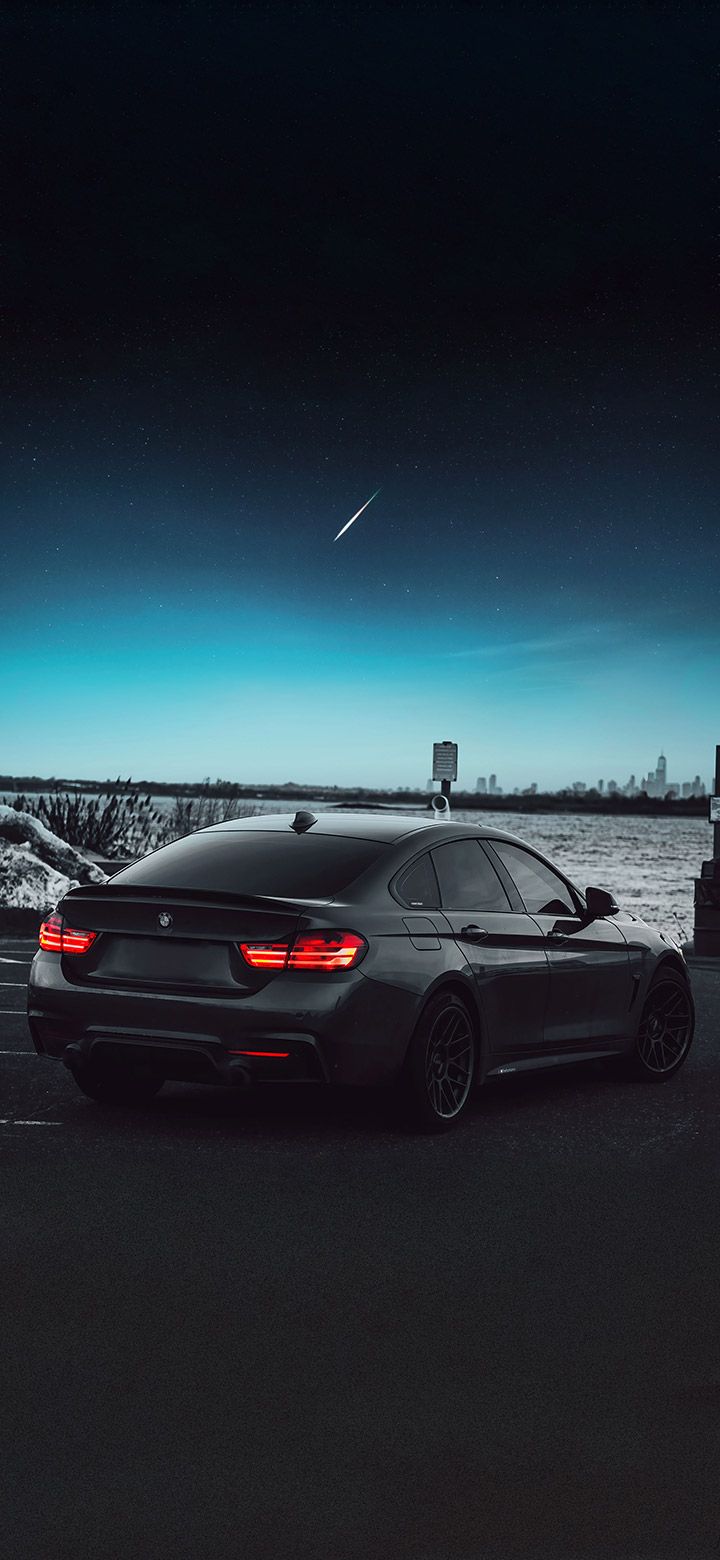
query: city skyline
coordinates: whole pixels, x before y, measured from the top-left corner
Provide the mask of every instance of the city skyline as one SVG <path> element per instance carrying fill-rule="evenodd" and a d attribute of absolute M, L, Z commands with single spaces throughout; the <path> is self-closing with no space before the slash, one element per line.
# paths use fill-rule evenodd
<path fill-rule="evenodd" d="M 669 792 L 682 799 L 713 794 L 713 778 L 706 779 L 697 771 L 692 780 L 674 781 L 667 779 L 667 758 L 661 753 L 656 771 L 650 771 L 637 782 L 633 772 L 625 783 L 602 778 L 596 781 L 566 780 L 555 786 L 539 786 L 536 781 L 501 784 L 496 772 L 478 777 L 473 786 L 464 781 L 460 767 L 454 790 L 466 794 L 482 794 L 503 796 L 539 793 L 556 794 L 571 792 L 579 794 L 592 792 L 604 797 L 614 792 L 627 796 L 647 795 L 665 798 Z M 343 788 L 338 781 L 299 778 L 283 780 L 229 775 L 210 781 L 213 786 L 219 785 L 284 789 L 295 785 L 303 789 L 316 785 L 318 790 L 335 787 Z M 127 778 L 139 788 L 156 783 L 162 785 L 200 785 L 210 778 L 206 775 L 193 777 L 189 775 L 170 777 L 157 773 Z M 428 778 L 424 785 L 409 786 L 405 780 L 394 784 L 387 780 L 382 782 L 354 781 L 358 789 L 381 789 L 391 791 L 437 791 L 441 782 Z M 64 783 L 115 783 L 108 774 L 79 774 L 58 776 Z M 10 780 L 49 781 L 52 776 L 17 772 L 0 777 L 0 788 L 8 789 Z"/>
<path fill-rule="evenodd" d="M 651 770 L 637 782 L 634 772 L 630 774 L 627 782 L 621 783 L 611 777 L 606 781 L 603 776 L 593 783 L 577 780 L 552 789 L 556 792 L 569 789 L 577 793 L 593 792 L 599 795 L 619 794 L 629 796 L 644 794 L 650 797 L 666 797 L 669 793 L 683 799 L 693 796 L 703 796 L 712 791 L 712 780 L 708 787 L 698 771 L 691 780 L 674 781 L 667 776 L 667 756 L 662 753 L 658 757 L 656 770 Z M 530 794 L 541 789 L 535 781 L 524 788 L 514 787 L 512 793 L 504 792 L 502 786 L 497 784 L 497 774 L 491 773 L 489 777 L 479 776 L 474 787 L 477 794 Z"/>

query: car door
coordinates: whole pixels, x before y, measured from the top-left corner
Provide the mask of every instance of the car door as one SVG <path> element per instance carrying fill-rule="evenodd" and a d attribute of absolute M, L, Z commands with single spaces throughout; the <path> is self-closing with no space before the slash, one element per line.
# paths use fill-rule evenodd
<path fill-rule="evenodd" d="M 521 908 L 514 911 L 497 870 L 482 850 L 479 840 L 467 836 L 432 847 L 431 854 L 440 887 L 442 911 L 451 933 L 463 952 L 475 980 L 490 1053 L 490 1066 L 535 1054 L 542 1048 L 545 1005 L 549 994 L 549 966 L 544 939 L 536 921 Z"/>
<path fill-rule="evenodd" d="M 546 1009 L 544 1039 L 547 1048 L 554 1051 L 570 1050 L 618 1040 L 627 1035 L 632 988 L 628 949 L 620 928 L 609 917 L 588 921 L 581 902 L 565 879 L 533 852 L 520 845 L 495 839 L 484 843 L 508 873 L 526 909 L 540 929 L 550 962 L 550 993 Z"/>

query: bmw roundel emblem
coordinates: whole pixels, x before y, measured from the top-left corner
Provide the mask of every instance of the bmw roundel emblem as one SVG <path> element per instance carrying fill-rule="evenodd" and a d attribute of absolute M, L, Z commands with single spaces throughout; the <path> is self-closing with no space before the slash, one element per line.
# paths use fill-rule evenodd
<path fill-rule="evenodd" d="M 162 929 L 169 930 L 173 924 L 172 916 L 167 912 L 161 912 L 158 917 L 158 921 L 159 925 Z"/>

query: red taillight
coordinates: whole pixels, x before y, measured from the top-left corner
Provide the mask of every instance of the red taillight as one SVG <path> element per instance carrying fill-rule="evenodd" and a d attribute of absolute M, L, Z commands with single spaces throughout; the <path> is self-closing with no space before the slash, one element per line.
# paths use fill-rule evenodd
<path fill-rule="evenodd" d="M 62 917 L 53 913 L 48 919 L 41 924 L 39 932 L 39 947 L 47 951 L 62 951 L 62 937 L 63 921 Z"/>
<path fill-rule="evenodd" d="M 65 925 L 62 932 L 62 953 L 83 954 L 87 952 L 97 937 L 97 933 L 93 931 L 81 930 L 70 928 Z"/>
<path fill-rule="evenodd" d="M 296 969 L 329 970 L 350 968 L 358 963 L 367 946 L 365 939 L 352 932 L 342 932 L 304 934 L 297 937 L 289 954 L 288 967 Z"/>
<path fill-rule="evenodd" d="M 288 953 L 288 942 L 280 943 L 239 943 L 240 950 L 246 961 L 254 968 L 267 969 L 285 969 Z"/>
<path fill-rule="evenodd" d="M 298 935 L 291 947 L 287 942 L 269 943 L 243 943 L 239 945 L 244 958 L 254 968 L 272 970 L 291 969 L 321 971 L 353 968 L 359 962 L 367 947 L 366 940 L 353 932 L 337 931 Z"/>
<path fill-rule="evenodd" d="M 83 954 L 87 952 L 97 937 L 97 932 L 68 927 L 61 915 L 54 913 L 41 924 L 39 935 L 39 947 L 46 951 L 56 951 L 69 954 Z"/>

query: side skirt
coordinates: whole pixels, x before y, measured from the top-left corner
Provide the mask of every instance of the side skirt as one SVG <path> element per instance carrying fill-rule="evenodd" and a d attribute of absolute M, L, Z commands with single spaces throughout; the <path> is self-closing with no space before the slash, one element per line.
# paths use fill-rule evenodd
<path fill-rule="evenodd" d="M 604 1059 L 623 1054 L 632 1047 L 633 1042 L 629 1039 L 619 1044 L 615 1043 L 612 1047 L 606 1047 L 591 1050 L 585 1049 L 559 1054 L 549 1054 L 527 1057 L 509 1062 L 500 1062 L 488 1069 L 485 1077 L 492 1077 L 514 1073 L 545 1069 L 550 1067 L 566 1065 L 594 1059 Z"/>

